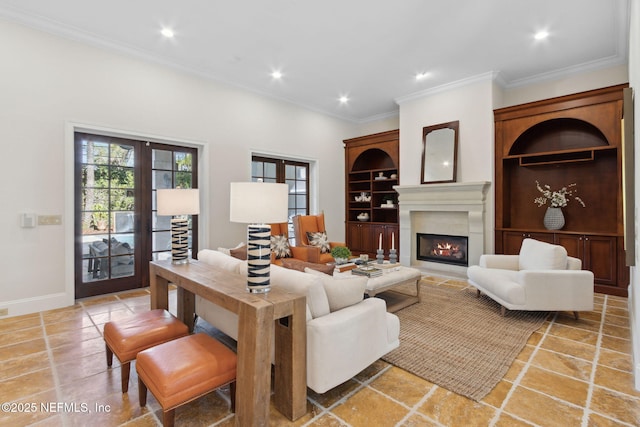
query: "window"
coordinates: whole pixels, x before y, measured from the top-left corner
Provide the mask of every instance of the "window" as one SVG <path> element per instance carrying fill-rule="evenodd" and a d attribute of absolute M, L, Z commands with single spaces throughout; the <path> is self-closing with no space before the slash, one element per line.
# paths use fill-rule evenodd
<path fill-rule="evenodd" d="M 289 237 L 292 244 L 296 244 L 293 240 L 293 232 L 291 218 L 296 215 L 307 215 L 309 212 L 309 163 L 285 159 L 281 159 L 258 156 L 252 156 L 252 175 L 251 180 L 255 182 L 259 180 L 266 182 L 286 183 L 289 188 L 288 206 L 289 228 Z"/>

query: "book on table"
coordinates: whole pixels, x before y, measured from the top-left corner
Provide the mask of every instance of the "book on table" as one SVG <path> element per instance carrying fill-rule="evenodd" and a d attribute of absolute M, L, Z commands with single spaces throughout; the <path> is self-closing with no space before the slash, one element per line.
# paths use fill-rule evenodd
<path fill-rule="evenodd" d="M 352 270 L 351 271 L 352 274 L 361 275 L 369 277 L 376 277 L 382 275 L 382 270 L 376 267 L 375 267 L 368 265 L 367 266 L 363 266 L 356 268 Z"/>
<path fill-rule="evenodd" d="M 340 272 L 344 272 L 352 270 L 358 267 L 359 266 L 352 262 L 348 263 L 337 265 L 336 263 L 335 268 Z"/>

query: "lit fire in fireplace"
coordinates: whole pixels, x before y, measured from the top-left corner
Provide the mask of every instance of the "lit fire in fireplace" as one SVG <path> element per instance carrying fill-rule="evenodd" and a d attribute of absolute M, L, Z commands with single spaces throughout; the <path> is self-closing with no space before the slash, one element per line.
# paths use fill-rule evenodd
<path fill-rule="evenodd" d="M 449 256 L 453 256 L 458 253 L 460 249 L 459 245 L 455 245 L 450 243 L 441 243 L 439 242 L 433 250 L 432 253 L 433 255 L 449 257 Z"/>

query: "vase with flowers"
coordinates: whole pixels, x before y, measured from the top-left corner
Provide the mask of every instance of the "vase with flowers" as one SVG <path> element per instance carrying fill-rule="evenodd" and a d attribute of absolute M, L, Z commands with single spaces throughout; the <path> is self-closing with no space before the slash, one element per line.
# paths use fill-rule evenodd
<path fill-rule="evenodd" d="M 546 228 L 550 230 L 559 230 L 564 226 L 565 222 L 564 216 L 561 208 L 567 206 L 568 200 L 573 199 L 583 207 L 586 206 L 582 199 L 575 194 L 577 192 L 576 183 L 570 184 L 556 191 L 552 191 L 550 185 L 541 185 L 536 179 L 536 186 L 541 195 L 533 200 L 540 207 L 549 204 L 543 222 Z"/>

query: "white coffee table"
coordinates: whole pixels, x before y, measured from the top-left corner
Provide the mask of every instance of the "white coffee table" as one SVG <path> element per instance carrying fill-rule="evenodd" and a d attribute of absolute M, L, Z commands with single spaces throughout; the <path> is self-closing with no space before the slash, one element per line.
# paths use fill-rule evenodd
<path fill-rule="evenodd" d="M 387 310 L 390 312 L 394 312 L 420 301 L 420 287 L 419 283 L 422 275 L 420 270 L 414 268 L 402 266 L 398 264 L 392 265 L 386 263 L 381 266 L 374 262 L 369 265 L 381 268 L 383 273 L 381 276 L 369 278 L 365 290 L 366 295 L 373 297 L 383 292 L 389 295 Z M 414 294 L 409 294 L 396 289 L 404 285 L 415 285 L 416 290 Z M 344 273 L 333 273 L 336 274 L 352 274 L 349 272 Z"/>

